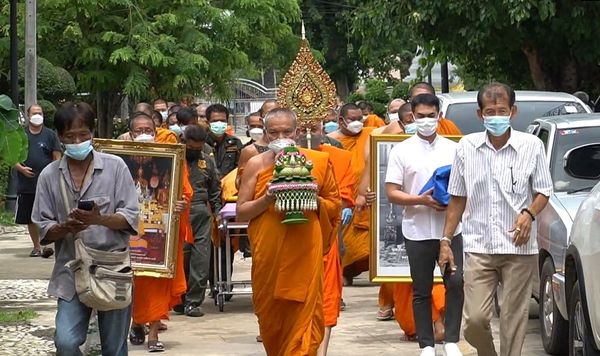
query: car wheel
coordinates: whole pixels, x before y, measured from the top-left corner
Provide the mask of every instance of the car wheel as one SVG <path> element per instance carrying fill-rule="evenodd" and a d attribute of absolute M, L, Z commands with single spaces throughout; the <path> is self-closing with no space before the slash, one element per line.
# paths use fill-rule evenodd
<path fill-rule="evenodd" d="M 552 276 L 555 271 L 551 259 L 547 258 L 544 262 L 541 273 L 540 281 L 539 304 L 539 317 L 542 340 L 545 351 L 551 354 L 564 354 L 567 350 L 567 346 L 564 341 L 568 334 L 568 324 L 564 319 L 560 313 L 554 299 L 552 284 Z"/>
<path fill-rule="evenodd" d="M 572 293 L 571 302 L 569 308 L 570 321 L 569 326 L 569 356 L 587 356 L 600 355 L 600 352 L 595 350 L 592 344 L 593 336 L 589 325 L 587 325 L 585 311 L 581 297 L 579 282 L 576 280 Z"/>

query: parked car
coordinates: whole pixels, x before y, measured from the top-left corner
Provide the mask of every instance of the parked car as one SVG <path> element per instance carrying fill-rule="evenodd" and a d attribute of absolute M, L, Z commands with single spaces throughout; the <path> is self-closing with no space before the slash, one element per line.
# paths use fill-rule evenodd
<path fill-rule="evenodd" d="M 533 91 L 516 91 L 516 105 L 518 109 L 518 116 L 513 120 L 512 125 L 516 130 L 523 131 L 537 118 L 547 116 L 552 116 L 564 114 L 586 113 L 590 113 L 589 107 L 576 97 L 567 93 L 555 92 Z M 476 91 L 458 92 L 439 94 L 437 95 L 441 102 L 440 110 L 444 116 L 452 121 L 459 127 L 463 134 L 467 134 L 484 130 L 482 123 L 477 118 L 476 111 L 478 108 Z"/>
<path fill-rule="evenodd" d="M 573 244 L 574 220 L 578 208 L 589 195 L 594 185 L 598 182 L 600 177 L 574 173 L 594 167 L 600 171 L 600 151 L 591 151 L 588 147 L 600 147 L 600 114 L 575 114 L 541 118 L 536 119 L 527 130 L 541 139 L 545 146 L 549 166 L 554 186 L 554 190 L 545 209 L 537 217 L 537 239 L 539 250 L 540 283 L 538 293 L 540 322 L 542 339 L 545 350 L 552 354 L 561 354 L 567 351 L 568 345 L 569 327 L 581 328 L 578 324 L 570 322 L 574 288 L 579 284 L 574 281 L 583 281 L 579 273 L 583 273 L 581 269 L 580 255 L 574 260 Z M 586 299 L 591 303 L 600 306 L 600 283 L 593 283 L 596 289 L 594 299 Z M 600 254 L 595 263 L 596 269 L 590 266 L 586 271 L 587 275 L 600 272 Z M 600 229 L 596 229 L 596 244 L 600 247 Z M 579 242 L 580 246 L 587 244 Z M 577 238 L 582 239 L 581 233 Z M 582 153 L 591 155 L 586 157 Z"/>

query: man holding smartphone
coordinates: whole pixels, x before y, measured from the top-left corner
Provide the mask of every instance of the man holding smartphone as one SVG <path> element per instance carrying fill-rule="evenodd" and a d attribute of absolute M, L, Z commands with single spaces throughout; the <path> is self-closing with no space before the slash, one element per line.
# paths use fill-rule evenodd
<path fill-rule="evenodd" d="M 437 168 L 453 164 L 457 143 L 436 134 L 440 117 L 438 97 L 431 94 L 421 94 L 411 99 L 411 108 L 417 128 L 417 134 L 396 145 L 391 151 L 386 176 L 386 193 L 390 202 L 404 207 L 404 215 L 402 223 L 402 230 L 405 237 L 405 246 L 409 261 L 413 286 L 413 306 L 416 331 L 422 356 L 435 356 L 431 303 L 433 284 L 433 275 L 437 260 L 443 229 L 446 207 L 432 197 L 433 188 L 422 194 L 420 192 Z M 462 260 L 462 245 L 459 225 L 454 233 L 452 248 L 456 257 L 457 269 L 447 268 L 442 271 L 446 290 L 446 304 L 444 325 L 445 329 L 444 355 L 449 356 L 462 355 L 456 343 L 459 339 L 463 301 Z"/>

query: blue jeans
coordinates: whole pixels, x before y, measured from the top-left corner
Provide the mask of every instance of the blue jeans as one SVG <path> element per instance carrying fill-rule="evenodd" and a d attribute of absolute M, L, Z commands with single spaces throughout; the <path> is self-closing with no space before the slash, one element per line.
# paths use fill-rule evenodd
<path fill-rule="evenodd" d="M 92 309 L 81 303 L 76 294 L 69 302 L 59 298 L 55 322 L 56 326 L 56 330 L 54 340 L 57 351 L 56 356 L 78 356 L 82 355 L 79 347 L 85 343 L 87 336 L 88 327 Z M 131 318 L 131 306 L 123 309 L 108 311 L 98 311 L 98 324 L 101 342 L 102 352 L 102 356 L 122 356 L 128 354 L 127 343 L 127 339 Z"/>

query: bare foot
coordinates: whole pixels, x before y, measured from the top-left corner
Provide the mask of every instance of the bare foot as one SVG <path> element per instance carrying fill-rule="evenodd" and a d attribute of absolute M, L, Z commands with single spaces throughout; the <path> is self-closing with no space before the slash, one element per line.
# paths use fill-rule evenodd
<path fill-rule="evenodd" d="M 445 335 L 445 331 L 444 327 L 443 320 L 444 319 L 440 318 L 438 320 L 434 322 L 434 339 L 436 343 L 441 343 L 444 341 Z"/>

